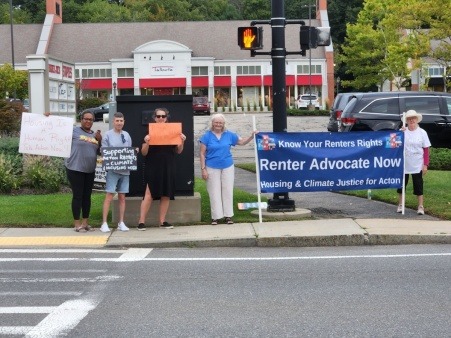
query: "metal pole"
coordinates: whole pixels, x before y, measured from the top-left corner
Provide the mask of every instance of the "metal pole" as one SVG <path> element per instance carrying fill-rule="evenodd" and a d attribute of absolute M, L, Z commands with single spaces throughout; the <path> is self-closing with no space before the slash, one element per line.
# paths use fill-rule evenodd
<path fill-rule="evenodd" d="M 13 70 L 15 70 L 15 66 L 14 47 L 14 43 L 13 24 L 13 11 L 12 0 L 9 0 L 10 8 L 10 23 L 11 41 L 11 46 L 12 60 L 12 64 Z M 16 98 L 16 91 L 15 88 L 13 94 L 15 100 Z"/>
<path fill-rule="evenodd" d="M 271 51 L 272 67 L 273 101 L 273 132 L 287 132 L 286 99 L 286 66 L 285 31 L 284 0 L 271 0 L 272 18 L 271 17 L 272 39 L 272 47 Z M 294 201 L 289 199 L 288 192 L 283 193 L 274 193 L 273 198 L 269 200 L 267 211 L 295 211 Z"/>
<path fill-rule="evenodd" d="M 312 97 L 311 78 L 312 74 L 311 69 L 311 47 L 313 46 L 309 45 L 309 100 L 309 110 L 312 109 Z M 309 27 L 311 27 L 311 1 L 310 0 L 308 5 L 309 11 Z M 310 44 L 311 38 L 311 28 L 309 30 L 309 44 Z"/>
<path fill-rule="evenodd" d="M 108 117 L 109 129 L 112 129 L 113 127 L 114 114 L 117 112 L 116 93 L 116 89 L 117 85 L 116 82 L 113 82 L 112 99 L 113 100 L 109 102 L 109 112 Z"/>

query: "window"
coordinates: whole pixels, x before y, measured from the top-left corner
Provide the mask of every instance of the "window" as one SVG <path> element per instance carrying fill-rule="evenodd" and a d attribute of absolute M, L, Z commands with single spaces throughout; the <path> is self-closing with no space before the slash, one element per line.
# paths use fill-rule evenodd
<path fill-rule="evenodd" d="M 208 76 L 208 67 L 202 66 L 204 67 L 192 67 L 191 72 L 192 70 L 192 76 Z"/>
<path fill-rule="evenodd" d="M 405 99 L 406 111 L 412 109 L 416 111 L 421 114 L 433 114 L 440 115 L 439 98 L 431 96 L 432 97 L 406 97 Z"/>
<path fill-rule="evenodd" d="M 261 66 L 237 66 L 237 74 L 240 75 L 260 75 L 261 73 Z"/>
<path fill-rule="evenodd" d="M 132 78 L 134 77 L 134 73 L 133 68 L 119 68 L 117 69 L 118 73 L 118 77 L 123 77 Z"/>
<path fill-rule="evenodd" d="M 309 65 L 298 65 L 297 68 L 297 73 L 300 74 L 306 74 L 306 75 L 310 74 L 309 69 Z M 312 69 L 311 73 L 314 74 L 320 74 L 322 73 L 321 68 L 322 70 L 322 66 L 320 65 L 312 65 Z"/>
<path fill-rule="evenodd" d="M 385 99 L 377 99 L 373 100 L 365 107 L 360 112 L 367 113 L 390 114 L 395 114 L 399 116 L 399 109 L 398 98 L 392 98 L 388 99 L 384 98 Z"/>
<path fill-rule="evenodd" d="M 433 67 L 429 68 L 428 69 L 428 73 L 429 77 L 432 77 L 443 76 L 443 68 Z"/>
<path fill-rule="evenodd" d="M 446 104 L 448 111 L 448 115 L 451 115 L 451 98 L 447 98 L 449 97 L 445 98 L 446 102 Z"/>
<path fill-rule="evenodd" d="M 83 79 L 84 78 L 111 78 L 111 69 L 83 69 L 81 71 Z M 75 74 L 76 72 L 76 78 L 80 78 L 79 75 L 79 70 L 76 69 Z"/>
<path fill-rule="evenodd" d="M 229 66 L 215 66 L 214 69 L 214 75 L 230 75 L 231 73 L 231 67 Z"/>

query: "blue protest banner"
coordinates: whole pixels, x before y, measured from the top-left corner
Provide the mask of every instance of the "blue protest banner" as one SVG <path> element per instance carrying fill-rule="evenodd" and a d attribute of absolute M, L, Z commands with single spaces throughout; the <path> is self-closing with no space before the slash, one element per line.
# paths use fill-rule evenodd
<path fill-rule="evenodd" d="M 261 132 L 256 135 L 258 164 L 261 192 L 267 193 L 313 191 L 330 191 L 393 188 L 401 187 L 403 179 L 403 155 L 404 133 L 399 131 L 379 131 L 379 132 L 319 133 L 269 133 Z"/>

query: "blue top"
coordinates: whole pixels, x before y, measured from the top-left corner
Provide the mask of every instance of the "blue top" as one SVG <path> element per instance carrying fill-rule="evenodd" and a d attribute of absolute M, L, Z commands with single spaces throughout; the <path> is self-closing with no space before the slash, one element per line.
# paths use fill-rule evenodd
<path fill-rule="evenodd" d="M 224 169 L 229 167 L 233 164 L 233 160 L 231 152 L 231 147 L 237 145 L 239 139 L 239 135 L 227 130 L 222 133 L 220 138 L 218 139 L 212 131 L 208 131 L 201 137 L 199 141 L 206 146 L 206 166 L 216 169 Z"/>

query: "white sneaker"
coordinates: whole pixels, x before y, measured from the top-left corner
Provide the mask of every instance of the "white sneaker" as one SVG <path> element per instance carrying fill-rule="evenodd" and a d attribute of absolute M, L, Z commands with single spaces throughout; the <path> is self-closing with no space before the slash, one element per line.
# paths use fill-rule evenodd
<path fill-rule="evenodd" d="M 105 222 L 101 225 L 100 230 L 100 231 L 106 233 L 106 232 L 110 232 L 110 229 L 107 223 Z"/>
<path fill-rule="evenodd" d="M 402 213 L 402 205 L 398 205 L 397 209 L 397 213 Z"/>
<path fill-rule="evenodd" d="M 421 204 L 418 208 L 417 213 L 419 215 L 423 215 L 425 214 L 424 209 L 424 208 Z"/>
<path fill-rule="evenodd" d="M 120 222 L 119 224 L 118 222 L 118 230 L 123 231 L 129 231 L 129 229 L 125 224 L 124 222 Z"/>

